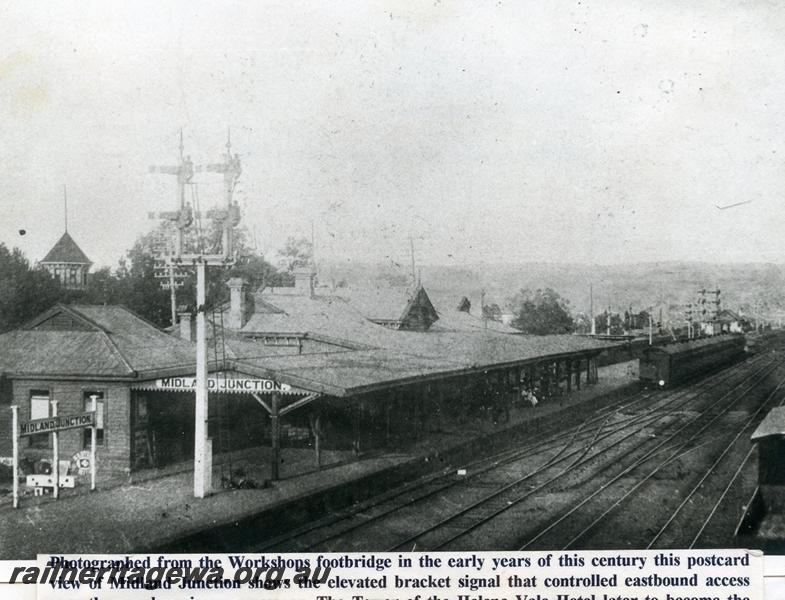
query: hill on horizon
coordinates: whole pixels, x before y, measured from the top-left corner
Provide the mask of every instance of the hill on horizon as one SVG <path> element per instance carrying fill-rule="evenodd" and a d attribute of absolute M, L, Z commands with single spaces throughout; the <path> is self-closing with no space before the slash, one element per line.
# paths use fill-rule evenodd
<path fill-rule="evenodd" d="M 773 319 L 780 313 L 785 314 L 785 264 L 765 263 L 724 263 L 669 261 L 604 265 L 544 263 L 439 265 L 422 265 L 418 267 L 418 275 L 426 289 L 434 296 L 459 299 L 465 295 L 475 304 L 485 289 L 487 303 L 495 302 L 504 308 L 519 290 L 550 287 L 568 301 L 573 312 L 589 312 L 591 286 L 593 290 L 595 314 L 610 306 L 615 311 L 623 312 L 631 306 L 636 312 L 658 304 L 681 306 L 698 299 L 698 289 L 721 290 L 722 306 L 750 314 L 754 312 L 756 304 L 760 313 Z M 406 265 L 358 263 L 346 262 L 322 262 L 319 269 L 320 282 L 330 285 L 343 281 L 348 284 L 361 286 L 387 284 L 408 285 L 412 282 L 411 267 Z"/>

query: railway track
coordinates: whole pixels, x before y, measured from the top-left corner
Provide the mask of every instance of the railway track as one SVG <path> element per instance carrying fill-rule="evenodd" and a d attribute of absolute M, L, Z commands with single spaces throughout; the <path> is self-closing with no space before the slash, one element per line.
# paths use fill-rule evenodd
<path fill-rule="evenodd" d="M 730 410 L 738 399 L 738 395 L 729 393 L 719 400 L 725 400 L 724 404 L 716 411 L 711 407 L 689 420 L 675 432 L 610 479 L 580 502 L 574 505 L 534 533 L 526 536 L 526 541 L 520 549 L 538 549 L 547 538 L 547 546 L 565 549 L 586 546 L 586 540 L 592 536 L 605 521 L 664 467 L 670 463 L 704 432 Z M 653 459 L 656 465 L 641 475 L 636 474 L 639 468 L 647 466 Z M 757 380 L 745 389 L 744 393 L 750 392 L 757 384 Z M 699 424 L 698 430 L 690 432 L 689 427 L 694 424 Z M 682 432 L 686 434 L 684 439 L 677 439 Z M 785 377 L 780 384 L 785 382 Z"/>
<path fill-rule="evenodd" d="M 656 437 L 640 439 L 638 435 L 652 424 L 650 420 L 645 420 L 622 437 L 553 473 L 548 473 L 548 477 L 531 488 L 524 490 L 517 486 L 508 486 L 491 494 L 425 530 L 397 545 L 395 549 L 405 549 L 406 545 L 418 542 L 433 550 L 446 549 L 457 541 L 474 532 L 526 500 L 534 498 L 538 495 L 563 491 L 553 487 L 567 478 L 571 478 L 570 487 L 589 488 L 608 472 L 619 471 L 610 479 L 615 482 L 634 466 L 640 464 L 704 414 L 712 410 L 711 405 L 671 432 L 673 422 L 660 429 Z M 738 387 L 744 386 L 769 367 L 765 366 L 746 376 L 727 391 L 723 397 L 730 396 Z M 527 546 L 541 538 L 547 533 L 553 533 L 550 525 L 534 535 Z M 593 497 L 607 489 L 608 485 L 601 485 L 589 497 Z M 631 447 L 620 445 L 628 441 L 637 442 Z M 571 513 L 585 505 L 584 501 L 575 506 Z M 552 548 L 552 539 L 550 535 L 546 544 Z M 667 434 L 664 441 L 657 441 L 662 434 Z M 563 517 L 558 517 L 557 522 L 563 522 Z M 448 525 L 447 536 L 443 534 Z"/>
<path fill-rule="evenodd" d="M 754 447 L 746 448 L 748 444 L 747 438 L 779 397 L 778 405 L 782 405 L 785 397 L 782 393 L 785 382 L 785 377 L 757 409 L 744 421 L 734 437 L 727 443 L 719 445 L 722 449 L 700 478 L 686 493 L 683 499 L 648 543 L 646 549 L 659 548 L 694 547 L 717 513 L 730 488 L 735 482 L 753 454 Z M 719 485 L 714 485 L 711 478 L 714 478 Z M 723 470 L 731 477 L 723 476 Z M 707 512 L 706 505 L 711 507 Z M 722 485 L 725 480 L 728 484 Z"/>
<path fill-rule="evenodd" d="M 469 474 L 464 478 L 456 477 L 454 467 L 421 479 L 389 494 L 382 495 L 342 513 L 298 528 L 286 535 L 271 539 L 254 550 L 328 550 L 334 547 L 345 549 L 369 549 L 369 541 L 382 549 L 385 540 L 394 539 L 389 549 L 436 549 L 446 547 L 568 476 L 575 478 L 580 471 L 584 479 L 598 476 L 648 458 L 662 446 L 652 442 L 663 435 L 676 435 L 684 428 L 677 428 L 679 412 L 700 408 L 688 406 L 721 386 L 732 386 L 723 397 L 732 395 L 739 387 L 759 379 L 774 361 L 769 354 L 761 354 L 732 368 L 709 377 L 694 386 L 683 385 L 668 392 L 641 392 L 633 397 L 620 400 L 561 434 L 543 435 L 519 449 L 501 452 L 465 466 Z M 406 514 L 413 511 L 434 512 L 431 524 L 412 533 L 411 524 L 406 528 Z M 458 506 L 445 510 L 445 500 L 461 496 Z M 715 401 L 698 412 L 704 416 L 711 412 Z M 630 441 L 642 435 L 635 447 L 629 448 Z M 659 422 L 657 431 L 646 435 Z M 639 412 L 644 404 L 655 403 Z M 411 522 L 422 518 L 422 513 Z"/>

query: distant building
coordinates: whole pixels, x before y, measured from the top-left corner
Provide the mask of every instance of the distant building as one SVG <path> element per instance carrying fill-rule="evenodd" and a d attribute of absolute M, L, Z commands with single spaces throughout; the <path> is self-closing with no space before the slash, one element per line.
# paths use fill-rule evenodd
<path fill-rule="evenodd" d="M 723 333 L 744 333 L 744 328 L 743 319 L 736 313 L 729 309 L 721 309 L 711 321 L 703 322 L 700 325 L 701 332 L 705 335 L 717 335 Z"/>
<path fill-rule="evenodd" d="M 84 289 L 87 283 L 87 278 L 92 262 L 76 243 L 67 230 L 39 264 L 48 271 L 51 275 L 59 280 L 63 286 L 69 289 Z"/>
<path fill-rule="evenodd" d="M 743 331 L 742 318 L 736 313 L 729 309 L 723 309 L 719 311 L 716 320 L 719 325 L 721 332 L 734 333 L 742 333 Z"/>

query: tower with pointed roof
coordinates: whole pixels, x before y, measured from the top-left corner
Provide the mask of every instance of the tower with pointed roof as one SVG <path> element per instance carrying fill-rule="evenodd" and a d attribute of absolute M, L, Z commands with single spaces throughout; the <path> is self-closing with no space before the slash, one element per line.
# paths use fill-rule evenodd
<path fill-rule="evenodd" d="M 68 233 L 68 210 L 66 185 L 63 185 L 64 233 L 58 241 L 39 264 L 61 283 L 66 289 L 79 290 L 86 288 L 88 273 L 92 263 Z"/>
<path fill-rule="evenodd" d="M 44 268 L 54 277 L 58 279 L 65 288 L 78 290 L 85 289 L 88 273 L 92 263 L 66 230 L 62 236 L 47 254 L 39 263 Z"/>

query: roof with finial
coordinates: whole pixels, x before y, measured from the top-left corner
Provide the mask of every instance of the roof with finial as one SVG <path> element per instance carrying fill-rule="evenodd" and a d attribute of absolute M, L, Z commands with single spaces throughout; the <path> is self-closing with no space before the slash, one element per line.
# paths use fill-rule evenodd
<path fill-rule="evenodd" d="M 84 264 L 88 265 L 93 264 L 76 243 L 67 231 L 66 231 L 48 253 L 40 262 L 41 264 L 52 263 L 63 263 Z"/>

